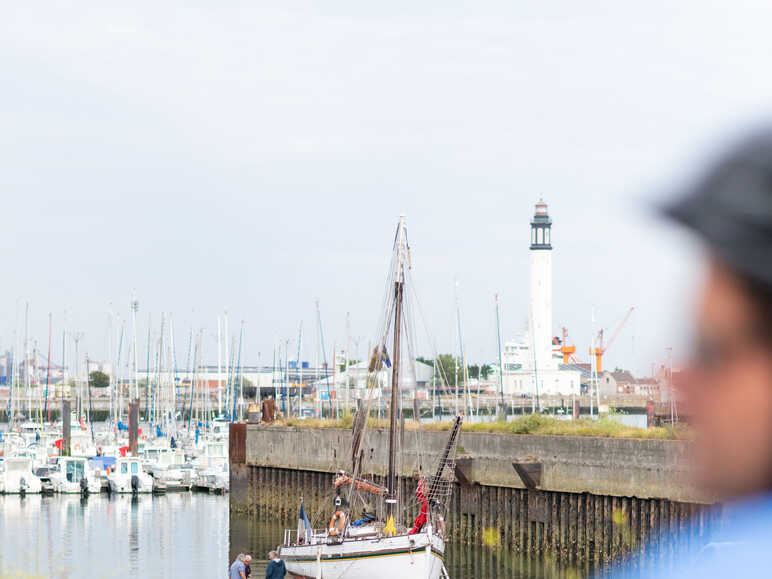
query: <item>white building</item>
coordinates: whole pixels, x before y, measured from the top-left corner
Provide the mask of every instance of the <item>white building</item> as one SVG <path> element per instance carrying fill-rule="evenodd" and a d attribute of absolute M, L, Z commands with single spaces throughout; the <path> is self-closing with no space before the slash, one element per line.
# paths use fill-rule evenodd
<path fill-rule="evenodd" d="M 530 303 L 527 334 L 523 340 L 506 342 L 502 355 L 504 372 L 503 381 L 505 393 L 511 395 L 580 395 L 581 373 L 575 370 L 560 370 L 560 359 L 553 354 L 552 301 L 552 268 L 551 221 L 546 204 L 541 200 L 535 205 L 535 213 L 531 223 L 530 250 Z"/>
<path fill-rule="evenodd" d="M 337 373 L 328 380 L 322 379 L 312 385 L 319 391 L 324 391 L 328 383 L 330 388 L 344 393 L 347 383 L 350 390 L 349 394 L 352 398 L 381 397 L 383 389 L 390 389 L 392 372 L 391 368 L 383 367 L 373 377 L 369 371 L 367 362 L 360 362 L 349 366 L 347 371 Z M 400 365 L 400 388 L 404 394 L 429 388 L 434 376 L 434 367 L 418 360 Z M 374 386 L 372 389 L 367 386 Z"/>

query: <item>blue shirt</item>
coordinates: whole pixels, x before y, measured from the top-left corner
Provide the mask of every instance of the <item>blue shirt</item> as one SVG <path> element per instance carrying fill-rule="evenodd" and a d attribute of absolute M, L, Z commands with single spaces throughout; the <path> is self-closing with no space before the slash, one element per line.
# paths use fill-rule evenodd
<path fill-rule="evenodd" d="M 284 579 L 286 572 L 286 568 L 284 562 L 280 559 L 272 559 L 269 563 L 266 569 L 266 579 Z"/>
<path fill-rule="evenodd" d="M 245 571 L 245 566 L 243 562 L 237 559 L 233 563 L 230 567 L 229 574 L 229 579 L 242 579 L 241 573 Z"/>
<path fill-rule="evenodd" d="M 648 559 L 634 557 L 622 567 L 611 571 L 610 576 L 617 579 L 638 578 L 720 579 L 733 578 L 758 578 L 770 576 L 770 556 L 772 552 L 772 493 L 724 505 L 720 522 L 715 522 L 709 532 L 700 541 L 694 541 L 694 533 L 690 544 L 688 538 L 678 542 L 673 557 L 663 554 L 653 563 Z"/>

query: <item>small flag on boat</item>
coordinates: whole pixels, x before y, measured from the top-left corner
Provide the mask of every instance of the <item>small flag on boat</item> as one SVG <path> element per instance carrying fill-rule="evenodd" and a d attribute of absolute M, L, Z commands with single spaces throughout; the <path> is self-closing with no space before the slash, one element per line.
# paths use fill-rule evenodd
<path fill-rule="evenodd" d="M 385 345 L 383 345 L 381 351 L 381 358 L 382 362 L 386 365 L 387 369 L 391 367 L 391 363 L 387 349 Z"/>
<path fill-rule="evenodd" d="M 396 536 L 396 529 L 394 520 L 393 516 L 389 516 L 386 524 L 383 529 L 384 536 Z"/>
<path fill-rule="evenodd" d="M 305 512 L 304 505 L 301 498 L 301 502 L 299 516 L 297 536 L 297 542 L 300 543 L 301 541 L 305 543 L 309 542 L 312 534 L 312 530 L 310 522 Z"/>

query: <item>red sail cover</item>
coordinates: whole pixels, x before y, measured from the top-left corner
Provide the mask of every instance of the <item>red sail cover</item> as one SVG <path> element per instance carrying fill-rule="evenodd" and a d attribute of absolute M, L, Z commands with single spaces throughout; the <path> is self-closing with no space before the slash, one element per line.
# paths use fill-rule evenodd
<path fill-rule="evenodd" d="M 412 528 L 407 532 L 410 535 L 419 533 L 427 521 L 427 511 L 428 509 L 426 493 L 425 482 L 423 478 L 419 479 L 419 480 L 416 492 L 416 497 L 421 505 L 421 511 L 414 521 Z"/>

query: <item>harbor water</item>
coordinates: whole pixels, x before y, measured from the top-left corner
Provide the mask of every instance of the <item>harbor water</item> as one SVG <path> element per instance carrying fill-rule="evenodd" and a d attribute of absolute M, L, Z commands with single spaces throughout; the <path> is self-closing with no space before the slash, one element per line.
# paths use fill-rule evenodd
<path fill-rule="evenodd" d="M 43 578 L 69 579 L 93 577 L 184 578 L 225 578 L 227 569 L 229 545 L 228 496 L 179 493 L 162 496 L 94 495 L 82 500 L 78 495 L 40 496 L 0 495 L 0 577 Z"/>
<path fill-rule="evenodd" d="M 233 513 L 229 518 L 228 496 L 180 493 L 162 496 L 142 495 L 135 497 L 98 495 L 83 499 L 75 495 L 42 496 L 30 495 L 24 498 L 14 495 L 0 496 L 0 577 L 44 578 L 123 577 L 161 578 L 170 577 L 225 578 L 228 565 L 240 552 L 253 554 L 253 577 L 264 577 L 267 553 L 278 546 L 285 528 L 296 526 L 296 521 L 261 520 L 250 515 Z M 452 579 L 472 578 L 513 579 L 584 576 L 585 572 L 559 565 L 553 561 L 516 555 L 502 549 L 466 545 L 454 542 L 448 545 L 446 563 Z"/>

